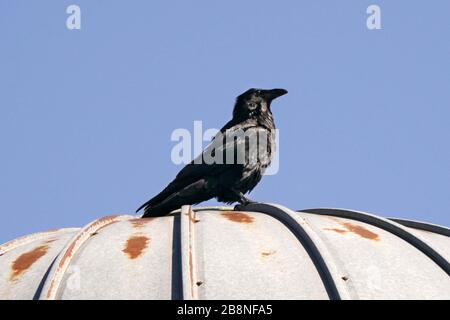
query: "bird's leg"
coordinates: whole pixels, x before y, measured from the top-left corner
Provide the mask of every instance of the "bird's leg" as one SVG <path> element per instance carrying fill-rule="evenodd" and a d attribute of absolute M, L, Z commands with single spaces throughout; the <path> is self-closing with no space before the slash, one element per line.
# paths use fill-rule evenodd
<path fill-rule="evenodd" d="M 241 193 L 242 197 L 241 198 L 240 203 L 244 205 L 248 205 L 254 203 L 255 203 L 257 202 L 253 200 L 246 197 Z"/>
<path fill-rule="evenodd" d="M 243 193 L 237 190 L 233 189 L 230 190 L 238 197 L 238 201 L 240 204 L 241 205 L 245 206 L 252 203 L 254 203 L 256 202 L 252 200 L 246 197 L 245 197 Z"/>

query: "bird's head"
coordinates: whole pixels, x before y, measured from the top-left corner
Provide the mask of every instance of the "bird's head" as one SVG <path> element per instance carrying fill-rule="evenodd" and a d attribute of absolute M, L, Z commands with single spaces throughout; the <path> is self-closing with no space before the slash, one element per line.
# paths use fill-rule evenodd
<path fill-rule="evenodd" d="M 233 112 L 233 117 L 238 118 L 244 118 L 251 117 L 254 115 L 259 115 L 264 114 L 270 111 L 271 102 L 278 97 L 285 95 L 288 91 L 284 89 L 274 89 L 268 90 L 251 88 L 237 97 L 235 106 Z"/>

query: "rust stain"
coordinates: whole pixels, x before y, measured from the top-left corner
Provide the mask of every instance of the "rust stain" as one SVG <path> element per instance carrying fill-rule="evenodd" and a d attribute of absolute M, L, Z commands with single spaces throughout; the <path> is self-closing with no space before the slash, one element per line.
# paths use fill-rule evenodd
<path fill-rule="evenodd" d="M 191 222 L 188 227 L 189 233 L 189 268 L 191 287 L 191 298 L 194 298 L 194 285 L 193 287 L 194 275 L 193 258 L 192 249 L 193 251 L 192 244 L 192 227 L 191 223 L 195 223 L 196 217 L 196 213 L 191 208 L 188 214 L 189 214 L 189 218 Z"/>
<path fill-rule="evenodd" d="M 191 285 L 191 297 L 195 296 L 194 295 L 193 287 L 192 282 L 194 281 L 193 276 L 194 278 L 193 271 L 193 258 L 190 244 L 189 247 L 189 269 Z"/>
<path fill-rule="evenodd" d="M 342 234 L 344 234 L 348 232 L 347 230 L 336 228 L 325 228 L 325 230 L 329 230 Z"/>
<path fill-rule="evenodd" d="M 39 240 L 41 239 L 46 235 L 47 235 L 51 236 L 52 234 L 64 229 L 50 229 L 48 230 L 43 232 L 35 233 L 17 238 L 17 239 L 12 240 L 0 245 L 0 256 L 4 255 L 6 253 L 11 250 L 23 245 L 27 244 L 35 240 Z"/>
<path fill-rule="evenodd" d="M 156 218 L 138 218 L 140 219 L 135 219 L 129 220 L 131 223 L 134 229 L 139 229 L 143 227 L 148 223 L 155 219 Z"/>
<path fill-rule="evenodd" d="M 188 213 L 189 217 L 189 220 L 193 223 L 197 223 L 201 220 L 197 219 L 196 214 L 196 212 L 192 210 Z"/>
<path fill-rule="evenodd" d="M 224 212 L 220 214 L 229 220 L 238 223 L 244 223 L 249 224 L 254 222 L 254 218 L 247 214 L 242 212 L 237 212 L 232 211 L 228 212 Z"/>
<path fill-rule="evenodd" d="M 130 259 L 135 259 L 139 257 L 147 247 L 150 240 L 148 237 L 144 236 L 131 236 L 127 241 L 125 247 L 122 251 L 129 256 Z"/>
<path fill-rule="evenodd" d="M 17 258 L 12 264 L 11 270 L 12 270 L 10 278 L 12 282 L 13 281 L 17 280 L 18 277 L 27 270 L 38 260 L 48 252 L 49 246 L 45 245 L 41 245 L 28 252 L 24 253 Z"/>
<path fill-rule="evenodd" d="M 85 230 L 84 232 L 80 234 L 73 240 L 59 263 L 58 267 L 61 268 L 63 267 L 67 260 L 71 258 L 73 254 L 73 252 L 79 240 L 87 233 L 89 233 L 89 230 Z M 107 221 L 111 220 L 111 222 L 118 216 L 116 215 L 112 215 L 110 216 L 106 216 L 99 219 L 92 224 L 88 229 L 92 229 L 96 230 L 94 233 L 99 231 L 101 228 L 97 229 L 95 228 L 99 225 L 103 224 L 103 222 L 107 222 Z"/>
<path fill-rule="evenodd" d="M 378 241 L 380 240 L 379 235 L 375 233 L 360 225 L 358 225 L 348 222 L 338 222 L 346 229 L 334 228 L 325 228 L 325 230 L 330 230 L 341 234 L 345 234 L 349 232 L 357 235 L 363 238 L 371 240 Z"/>
<path fill-rule="evenodd" d="M 74 253 L 76 247 L 78 243 L 86 234 L 91 233 L 92 234 L 98 232 L 101 229 L 115 222 L 114 220 L 119 216 L 117 215 L 110 215 L 101 218 L 97 220 L 93 223 L 86 229 L 82 232 L 77 235 L 72 241 L 62 257 L 58 265 L 56 273 L 63 269 L 67 261 L 70 261 Z M 57 282 L 53 279 L 47 292 L 47 298 L 50 298 L 55 286 L 57 286 Z M 92 233 L 91 230 L 96 230 Z"/>
<path fill-rule="evenodd" d="M 378 241 L 379 239 L 379 235 L 369 230 L 362 226 L 353 224 L 348 222 L 344 223 L 341 224 L 346 227 L 348 231 L 359 235 L 360 236 L 367 239 Z"/>
<path fill-rule="evenodd" d="M 276 253 L 276 250 L 271 250 L 273 251 L 269 251 L 263 252 L 260 254 L 264 257 L 266 257 L 272 255 Z"/>
<path fill-rule="evenodd" d="M 60 231 L 58 230 L 63 230 L 60 228 L 52 228 L 54 229 L 49 229 L 43 232 L 44 233 L 54 233 Z"/>

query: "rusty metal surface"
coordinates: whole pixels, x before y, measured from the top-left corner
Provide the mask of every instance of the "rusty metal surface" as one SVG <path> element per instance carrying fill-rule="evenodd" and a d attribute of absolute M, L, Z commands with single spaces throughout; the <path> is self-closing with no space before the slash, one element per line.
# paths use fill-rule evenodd
<path fill-rule="evenodd" d="M 297 234 L 303 245 L 307 250 L 317 269 L 327 290 L 329 298 L 334 300 L 351 299 L 355 299 L 357 296 L 352 287 L 348 285 L 348 282 L 343 280 L 344 272 L 335 261 L 335 258 L 328 249 L 326 245 L 319 236 L 298 213 L 280 205 L 272 204 L 264 204 L 256 203 L 250 205 L 245 208 L 246 210 L 264 213 L 273 216 L 283 222 L 290 229 Z"/>
<path fill-rule="evenodd" d="M 444 255 L 439 248 L 435 248 L 424 238 L 420 235 L 411 233 L 408 228 L 394 221 L 371 214 L 362 212 L 343 209 L 330 209 L 326 208 L 324 209 L 313 209 L 300 211 L 321 215 L 332 215 L 330 216 L 345 218 L 362 222 L 382 229 L 404 240 L 427 256 L 437 265 L 450 277 L 450 263 L 444 256 Z M 365 231 L 361 230 L 360 233 Z"/>
<path fill-rule="evenodd" d="M 428 244 L 436 250 L 448 261 L 450 261 L 450 248 L 449 237 L 441 234 L 425 231 L 421 229 L 407 228 L 411 233 L 427 242 Z"/>
<path fill-rule="evenodd" d="M 187 206 L 184 206 L 181 212 L 181 254 L 182 268 L 183 298 L 186 300 L 193 300 L 198 299 L 198 288 L 201 283 L 198 277 L 197 264 L 198 264 L 196 251 L 195 236 L 196 229 L 195 224 L 199 222 L 197 217 L 197 213 L 193 211 L 191 207 Z"/>
<path fill-rule="evenodd" d="M 2 247 L 8 250 L 1 250 L 0 261 L 0 299 L 33 299 L 38 291 L 40 285 L 49 267 L 67 243 L 71 239 L 78 229 L 69 229 L 64 231 L 40 233 L 27 238 L 22 238 L 21 240 Z"/>
<path fill-rule="evenodd" d="M 356 299 L 450 299 L 450 279 L 444 270 L 426 255 L 408 242 L 393 234 L 388 231 L 360 221 L 340 217 L 305 213 L 297 213 L 304 218 L 311 227 L 319 236 L 333 256 L 348 284 L 356 294 Z M 448 246 L 450 243 L 450 239 L 446 238 Z"/>
<path fill-rule="evenodd" d="M 60 299 L 171 299 L 171 277 L 173 217 L 161 217 L 163 218 L 138 220 L 134 219 L 120 221 L 102 228 L 83 245 L 72 259 L 70 265 L 72 269 L 72 273 L 66 273 L 61 280 L 60 289 L 55 298 Z"/>
<path fill-rule="evenodd" d="M 99 219 L 80 229 L 61 229 L 23 237 L 0 246 L 0 299 L 268 299 L 450 299 L 450 278 L 438 263 L 411 241 L 421 241 L 447 263 L 450 258 L 450 238 L 445 235 L 448 229 L 415 222 L 402 224 L 368 214 L 350 211 L 347 217 L 339 216 L 343 213 L 336 209 L 323 209 L 330 214 L 297 212 L 278 205 L 256 204 L 235 211 L 227 207 L 210 207 L 193 210 L 188 205 L 170 216 L 139 220 L 134 216 L 112 216 Z M 361 221 L 360 215 L 372 217 L 368 222 Z M 381 225 L 374 225 L 372 219 L 383 221 Z"/>
<path fill-rule="evenodd" d="M 251 212 L 217 211 L 198 211 L 196 215 L 195 232 L 195 251 L 194 262 L 197 272 L 196 278 L 199 299 L 325 299 L 329 298 L 318 272 L 305 249 L 294 235 L 282 223 L 270 216 L 264 214 Z"/>
<path fill-rule="evenodd" d="M 77 234 L 66 246 L 58 256 L 51 268 L 49 275 L 42 292 L 40 298 L 52 300 L 56 298 L 63 278 L 67 273 L 68 269 L 78 250 L 93 236 L 97 234 L 99 230 L 113 223 L 131 218 L 131 216 L 122 216 L 117 215 L 113 216 L 108 216 L 97 219 L 80 230 Z"/>
<path fill-rule="evenodd" d="M 440 234 L 445 236 L 450 237 L 450 229 L 443 226 L 413 220 L 409 220 L 397 218 L 389 218 L 389 220 L 391 220 L 410 228 L 417 229 L 434 233 Z"/>
<path fill-rule="evenodd" d="M 78 228 L 66 228 L 62 229 L 58 229 L 35 233 L 28 235 L 23 236 L 13 240 L 9 241 L 2 245 L 0 245 L 0 256 L 1 256 L 9 251 L 38 240 L 44 239 L 66 233 L 72 233 L 78 230 Z"/>

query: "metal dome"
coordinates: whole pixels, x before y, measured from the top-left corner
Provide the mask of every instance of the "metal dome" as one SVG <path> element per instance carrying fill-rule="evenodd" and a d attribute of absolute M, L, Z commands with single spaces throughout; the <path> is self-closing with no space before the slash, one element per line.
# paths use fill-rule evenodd
<path fill-rule="evenodd" d="M 361 212 L 338 209 L 314 209 L 297 212 L 278 205 L 264 204 L 251 204 L 240 211 L 219 207 L 194 209 L 185 205 L 181 211 L 170 216 L 146 219 L 124 215 L 103 217 L 82 228 L 61 229 L 38 233 L 16 239 L 0 246 L 0 299 L 450 299 L 450 229 L 418 222 L 396 219 L 387 219 Z"/>

